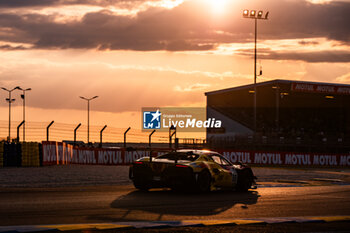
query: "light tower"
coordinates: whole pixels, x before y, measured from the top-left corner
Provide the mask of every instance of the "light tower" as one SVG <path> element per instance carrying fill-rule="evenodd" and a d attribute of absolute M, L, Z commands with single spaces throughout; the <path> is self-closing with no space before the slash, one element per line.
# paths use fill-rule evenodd
<path fill-rule="evenodd" d="M 256 75 L 257 69 L 257 20 L 267 20 L 268 18 L 269 13 L 268 11 L 265 15 L 265 17 L 263 17 L 263 11 L 259 10 L 258 12 L 255 10 L 249 10 L 245 9 L 247 10 L 243 10 L 243 17 L 246 18 L 250 19 L 254 19 L 255 23 L 255 39 L 254 58 L 254 131 L 256 134 L 257 126 L 257 94 L 256 85 L 257 73 Z"/>

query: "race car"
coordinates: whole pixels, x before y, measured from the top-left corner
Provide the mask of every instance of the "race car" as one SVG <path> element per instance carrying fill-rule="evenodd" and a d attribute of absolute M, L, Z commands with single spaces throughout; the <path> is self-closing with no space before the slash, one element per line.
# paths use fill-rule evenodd
<path fill-rule="evenodd" d="M 233 189 L 241 191 L 247 191 L 251 188 L 256 188 L 255 183 L 256 178 L 253 173 L 250 167 L 241 163 L 234 165 L 217 152 L 205 150 L 178 150 L 155 157 L 143 157 L 132 163 L 129 172 L 129 177 L 133 182 L 135 188 L 142 190 L 148 190 L 152 188 L 161 188 L 166 187 L 175 190 L 196 190 L 202 192 L 207 192 L 222 189 Z"/>

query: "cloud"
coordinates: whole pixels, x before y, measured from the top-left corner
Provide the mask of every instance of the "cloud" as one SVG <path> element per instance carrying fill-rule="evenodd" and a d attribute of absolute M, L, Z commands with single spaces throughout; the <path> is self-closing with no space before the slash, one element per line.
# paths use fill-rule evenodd
<path fill-rule="evenodd" d="M 16 8 L 31 7 L 44 7 L 53 6 L 74 5 L 83 5 L 104 6 L 117 5 L 121 5 L 123 4 L 124 6 L 132 4 L 140 4 L 146 2 L 150 2 L 159 1 L 161 0 L 0 0 L 0 7 Z"/>
<path fill-rule="evenodd" d="M 299 52 L 293 53 L 295 52 L 285 53 L 273 52 L 268 55 L 264 55 L 260 56 L 261 59 L 265 59 L 286 60 L 300 60 L 312 63 L 319 62 L 350 62 L 350 52 L 346 51 L 321 51 L 317 52 L 307 52 L 301 53 L 303 52 L 297 53 Z"/>
<path fill-rule="evenodd" d="M 327 62 L 334 63 L 338 62 L 341 63 L 345 63 L 350 62 L 350 52 L 348 51 L 335 50 L 313 51 L 309 52 L 293 51 L 294 52 L 288 51 L 274 51 L 270 49 L 259 49 L 258 59 L 284 60 L 298 60 L 307 62 L 312 63 Z M 246 49 L 236 50 L 237 54 L 247 56 L 252 56 L 252 50 Z"/>
<path fill-rule="evenodd" d="M 178 85 L 174 87 L 174 90 L 178 92 L 188 92 L 201 91 L 205 90 L 212 85 L 208 84 L 196 83 L 197 84 L 188 85 L 190 86 L 182 87 L 178 86 Z"/>
<path fill-rule="evenodd" d="M 140 12 L 134 17 L 122 15 L 117 15 L 108 10 L 87 13 L 79 19 L 69 20 L 62 22 L 56 20 L 57 15 L 52 14 L 47 15 L 38 13 L 28 14 L 1 13 L 0 19 L 0 37 L 2 41 L 22 43 L 31 43 L 35 48 L 56 49 L 76 48 L 83 49 L 118 50 L 154 51 L 158 50 L 175 51 L 211 50 L 221 43 L 228 43 L 251 42 L 252 21 L 242 18 L 241 10 L 254 4 L 257 9 L 268 7 L 271 13 L 268 21 L 259 22 L 259 38 L 276 40 L 281 39 L 299 39 L 321 37 L 339 41 L 350 46 L 350 30 L 348 26 L 350 19 L 350 2 L 332 2 L 325 4 L 313 4 L 304 0 L 296 1 L 281 0 L 249 1 L 245 3 L 232 3 L 226 9 L 231 13 L 223 16 L 226 20 L 216 21 L 208 15 L 208 9 L 200 5 L 200 1 L 186 1 L 180 5 L 171 9 L 152 7 Z M 0 5 L 22 6 L 26 4 L 34 6 L 47 1 L 21 0 L 0 1 Z M 74 0 L 68 1 L 50 0 L 45 4 L 89 4 L 100 3 L 105 1 L 84 1 Z M 119 1 L 109 1 L 103 4 L 112 4 Z M 138 1 L 124 1 L 131 4 Z"/>
<path fill-rule="evenodd" d="M 17 46 L 14 46 L 6 44 L 7 45 L 0 45 L 0 50 L 25 50 L 29 48 L 25 48 L 27 47 L 21 45 Z"/>
<path fill-rule="evenodd" d="M 338 82 L 345 83 L 349 83 L 350 81 L 350 73 L 346 73 L 346 74 L 340 76 L 336 78 L 337 83 Z"/>
<path fill-rule="evenodd" d="M 0 7 L 8 7 L 13 8 L 24 7 L 43 6 L 47 6 L 56 5 L 61 1 L 59 0 L 43 0 L 45 1 L 39 0 L 9 0 L 11 1 L 5 0 L 0 0 Z"/>
<path fill-rule="evenodd" d="M 44 109 L 84 109 L 86 105 L 78 96 L 90 97 L 98 94 L 99 98 L 93 101 L 93 106 L 94 110 L 107 112 L 114 112 L 137 111 L 144 106 L 174 106 L 199 103 L 204 101 L 203 89 L 212 87 L 211 83 L 218 84 L 217 79 L 213 79 L 213 75 L 220 76 L 220 73 L 216 73 L 197 71 L 178 70 L 174 68 L 155 67 L 149 66 L 115 65 L 102 63 L 86 62 L 74 62 L 74 59 L 70 60 L 69 64 L 65 64 L 37 59 L 28 63 L 18 64 L 1 69 L 1 77 L 0 86 L 11 88 L 18 85 L 24 88 L 30 87 L 32 90 L 28 95 L 27 106 Z M 20 100 L 19 91 L 13 92 L 13 98 Z M 0 99 L 6 98 L 6 92 L 0 91 Z M 0 101 L 0 106 L 6 106 L 6 101 Z M 15 101 L 14 106 L 20 105 L 22 101 Z M 179 90 L 173 87 L 179 86 Z M 200 80 L 206 83 L 199 83 Z"/>
<path fill-rule="evenodd" d="M 115 70 L 133 70 L 142 71 L 163 72 L 168 72 L 180 75 L 203 76 L 201 77 L 210 78 L 221 79 L 221 80 L 225 78 L 243 78 L 247 75 L 245 75 L 238 73 L 234 73 L 230 71 L 218 73 L 219 72 L 214 72 L 195 70 L 185 70 L 159 66 L 147 66 L 125 65 L 121 65 L 117 66 L 108 64 L 102 64 L 105 65 L 109 68 Z"/>
<path fill-rule="evenodd" d="M 320 43 L 317 41 L 308 41 L 302 40 L 298 42 L 298 44 L 303 45 L 317 45 Z"/>

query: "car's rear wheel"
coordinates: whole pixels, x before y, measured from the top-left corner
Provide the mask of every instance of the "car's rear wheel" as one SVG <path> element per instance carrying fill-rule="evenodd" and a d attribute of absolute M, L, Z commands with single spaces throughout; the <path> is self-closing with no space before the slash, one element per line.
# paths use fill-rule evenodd
<path fill-rule="evenodd" d="M 198 190 L 201 192 L 209 192 L 211 187 L 211 175 L 209 171 L 207 170 L 205 170 L 200 173 L 199 173 L 197 182 Z"/>
<path fill-rule="evenodd" d="M 135 179 L 134 178 L 133 183 L 136 189 L 137 189 L 144 191 L 148 191 L 149 190 L 149 186 L 146 183 L 146 182 L 141 179 Z"/>

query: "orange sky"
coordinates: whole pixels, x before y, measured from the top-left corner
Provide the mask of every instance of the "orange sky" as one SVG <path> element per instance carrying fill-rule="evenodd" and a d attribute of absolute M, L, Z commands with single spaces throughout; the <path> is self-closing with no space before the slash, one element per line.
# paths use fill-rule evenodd
<path fill-rule="evenodd" d="M 206 106 L 204 92 L 253 82 L 253 62 L 252 57 L 254 21 L 242 17 L 242 9 L 270 10 L 269 21 L 258 21 L 258 61 L 264 71 L 258 81 L 282 79 L 342 83 L 350 83 L 349 15 L 350 1 L 342 1 L 267 0 L 233 1 L 226 0 L 214 1 L 179 0 L 129 1 L 82 1 L 53 0 L 40 2 L 28 0 L 23 1 L 0 1 L 0 86 L 8 88 L 19 86 L 32 89 L 27 96 L 27 122 L 48 123 L 52 120 L 74 126 L 80 122 L 86 127 L 86 103 L 79 96 L 91 97 L 97 95 L 97 99 L 91 102 L 91 125 L 96 126 L 95 132 L 105 124 L 121 130 L 130 126 L 136 130 L 141 128 L 140 113 L 142 107 L 163 106 Z M 0 90 L 0 138 L 7 136 L 8 105 L 5 101 L 7 93 Z M 12 120 L 18 122 L 22 119 L 21 99 L 18 91 L 13 94 L 16 101 L 13 105 Z M 28 134 L 28 140 L 41 140 L 39 133 Z M 139 139 L 135 130 L 134 140 L 147 142 L 147 137 Z M 57 140 L 72 136 L 56 133 Z M 98 133 L 94 133 L 93 140 L 98 140 Z M 40 126 L 33 123 L 33 129 Z M 114 139 L 110 131 L 110 141 Z M 185 133 L 179 137 L 189 137 Z"/>

